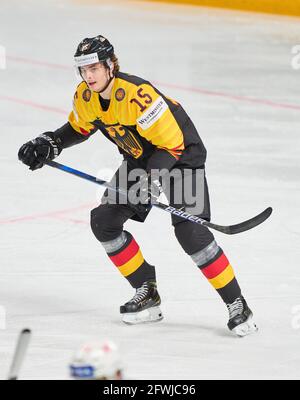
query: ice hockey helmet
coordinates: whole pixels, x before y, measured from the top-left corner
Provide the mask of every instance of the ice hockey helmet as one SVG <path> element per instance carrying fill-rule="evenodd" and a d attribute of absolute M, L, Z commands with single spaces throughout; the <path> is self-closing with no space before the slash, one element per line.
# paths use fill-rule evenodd
<path fill-rule="evenodd" d="M 114 53 L 114 49 L 110 42 L 106 38 L 101 35 L 91 38 L 86 38 L 81 41 L 78 46 L 76 52 L 74 56 L 75 60 L 75 64 L 77 68 L 87 65 L 99 62 L 104 62 L 108 60 L 112 57 Z"/>
<path fill-rule="evenodd" d="M 121 359 L 117 345 L 110 340 L 105 340 L 101 341 L 96 341 L 83 344 L 75 354 L 70 365 L 70 376 L 76 379 L 98 379 L 113 380 L 122 378 L 122 364 Z"/>

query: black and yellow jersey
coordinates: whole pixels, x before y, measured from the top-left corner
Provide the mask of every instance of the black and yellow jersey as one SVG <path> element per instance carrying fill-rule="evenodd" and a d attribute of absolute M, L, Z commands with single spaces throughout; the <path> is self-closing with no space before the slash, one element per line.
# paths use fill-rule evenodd
<path fill-rule="evenodd" d="M 86 138 L 99 129 L 105 137 L 117 145 L 121 154 L 126 158 L 130 158 L 143 168 L 148 166 L 161 168 L 166 167 L 171 167 L 175 164 L 196 168 L 204 164 L 206 156 L 206 150 L 192 122 L 179 103 L 164 95 L 149 82 L 138 77 L 124 73 L 118 72 L 115 77 L 108 108 L 103 107 L 99 94 L 90 90 L 85 82 L 81 82 L 78 86 L 73 101 L 73 110 L 69 116 L 69 122 L 75 133 Z M 167 160 L 165 165 L 158 165 L 152 162 L 155 158 L 159 160 Z M 165 155 L 165 157 L 155 157 L 156 152 Z"/>

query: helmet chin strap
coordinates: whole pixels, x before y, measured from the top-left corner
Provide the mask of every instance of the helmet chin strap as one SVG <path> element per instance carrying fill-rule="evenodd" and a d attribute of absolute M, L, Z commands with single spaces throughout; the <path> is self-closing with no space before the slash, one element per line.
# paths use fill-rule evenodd
<path fill-rule="evenodd" d="M 97 92 L 100 94 L 104 92 L 108 87 L 112 80 L 113 80 L 114 76 L 111 76 L 108 80 L 105 86 L 103 86 L 105 87 L 101 89 L 101 91 Z"/>
<path fill-rule="evenodd" d="M 105 61 L 106 70 L 107 69 L 109 73 L 109 77 L 105 86 L 98 93 L 100 94 L 104 92 L 108 87 L 111 82 L 114 78 L 113 69 L 113 64 L 110 59 L 109 60 Z"/>

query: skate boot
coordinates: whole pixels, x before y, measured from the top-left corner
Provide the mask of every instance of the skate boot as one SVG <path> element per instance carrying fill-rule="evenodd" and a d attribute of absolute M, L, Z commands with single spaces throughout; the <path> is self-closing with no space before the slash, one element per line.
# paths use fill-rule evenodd
<path fill-rule="evenodd" d="M 230 304 L 226 304 L 229 312 L 229 320 L 227 326 L 232 331 L 238 336 L 242 337 L 252 333 L 258 330 L 258 329 L 252 318 L 253 314 L 246 302 L 242 295 L 237 298 L 234 302 Z"/>
<path fill-rule="evenodd" d="M 152 322 L 162 320 L 163 316 L 159 306 L 161 304 L 161 300 L 156 287 L 156 282 L 147 281 L 143 283 L 141 287 L 136 289 L 136 293 L 132 299 L 120 307 L 120 312 L 123 316 L 123 322 L 129 324 L 135 324 L 147 322 Z"/>

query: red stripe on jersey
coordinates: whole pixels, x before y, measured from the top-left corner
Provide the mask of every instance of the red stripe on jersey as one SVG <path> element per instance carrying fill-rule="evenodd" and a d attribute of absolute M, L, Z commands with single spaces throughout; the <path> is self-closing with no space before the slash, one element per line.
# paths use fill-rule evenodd
<path fill-rule="evenodd" d="M 184 143 L 183 141 L 181 144 L 169 150 L 173 151 L 177 149 L 183 145 Z M 181 148 L 181 150 L 182 150 L 182 149 Z"/>
<path fill-rule="evenodd" d="M 222 255 L 210 265 L 202 269 L 201 270 L 207 279 L 211 279 L 214 278 L 224 271 L 229 264 L 229 262 L 227 258 L 223 252 Z"/>
<path fill-rule="evenodd" d="M 177 153 L 172 153 L 170 152 L 171 155 L 177 160 L 181 159 L 180 158 L 180 155 L 176 154 Z"/>
<path fill-rule="evenodd" d="M 181 144 L 175 147 L 170 149 L 171 148 L 163 147 L 159 147 L 159 148 L 167 151 L 171 153 L 175 152 L 174 153 L 176 154 L 179 153 L 181 154 L 184 149 L 184 142 L 181 143 Z M 179 149 L 179 148 L 183 146 L 183 149 Z"/>
<path fill-rule="evenodd" d="M 163 147 L 161 147 L 159 148 L 165 150 L 177 160 L 179 159 L 182 154 L 182 150 L 171 150 L 167 148 Z"/>
<path fill-rule="evenodd" d="M 81 133 L 85 136 L 89 135 L 90 132 L 85 130 L 84 129 L 80 127 L 80 129 Z"/>
<path fill-rule="evenodd" d="M 136 255 L 139 250 L 139 246 L 138 245 L 134 239 L 132 239 L 128 246 L 120 252 L 120 253 L 113 256 L 110 256 L 111 261 L 118 267 L 119 267 L 126 263 Z"/>

